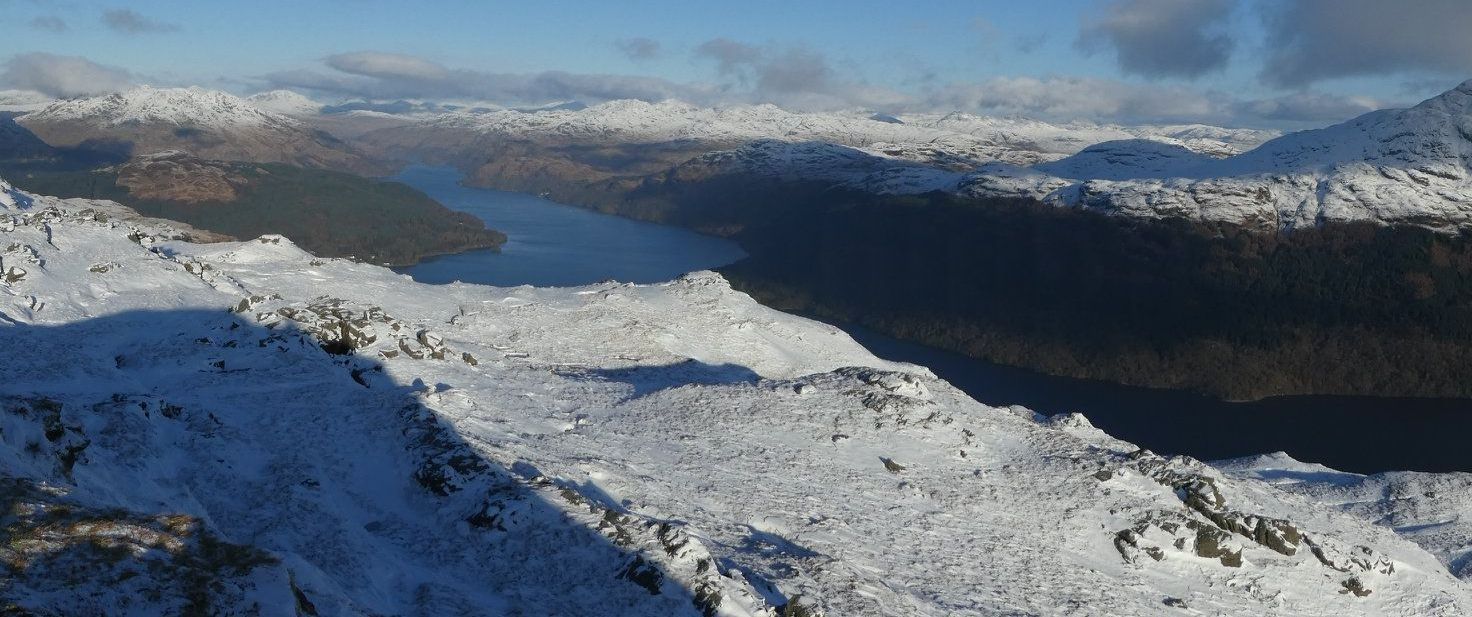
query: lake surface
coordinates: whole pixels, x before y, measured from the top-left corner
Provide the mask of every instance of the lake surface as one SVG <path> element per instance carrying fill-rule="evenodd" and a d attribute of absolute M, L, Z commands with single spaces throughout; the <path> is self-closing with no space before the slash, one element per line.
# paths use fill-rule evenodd
<path fill-rule="evenodd" d="M 1284 450 L 1297 460 L 1321 463 L 1338 470 L 1362 473 L 1397 470 L 1472 472 L 1472 400 L 1323 396 L 1277 397 L 1254 402 L 1227 402 L 1188 392 L 1124 386 L 1103 382 L 1055 377 L 980 361 L 962 355 L 893 339 L 863 328 L 845 325 L 844 329 L 873 353 L 883 358 L 923 365 L 981 402 L 996 405 L 1018 404 L 1047 415 L 1078 411 L 1108 433 L 1159 453 L 1186 454 L 1204 460 L 1216 460 Z"/>
<path fill-rule="evenodd" d="M 393 179 L 417 188 L 450 208 L 476 215 L 492 227 L 507 234 L 508 240 L 500 251 L 476 251 L 430 258 L 416 265 L 397 269 L 421 282 L 437 284 L 459 281 L 504 286 L 531 284 L 541 286 L 574 286 L 614 279 L 622 282 L 645 283 L 668 281 L 685 273 L 728 265 L 746 256 L 736 243 L 674 227 L 636 221 L 560 204 L 529 194 L 470 188 L 457 184 L 463 174 L 452 168 L 411 166 Z"/>
<path fill-rule="evenodd" d="M 1321 463 L 1340 470 L 1367 473 L 1392 470 L 1472 471 L 1472 400 L 1308 396 L 1275 398 L 1251 403 L 1230 403 L 1186 392 L 1133 387 L 1052 376 L 983 362 L 964 356 L 890 338 L 857 326 L 841 326 L 879 357 L 923 365 L 978 400 L 993 405 L 1019 404 L 1048 415 L 1078 411 L 1110 434 L 1164 454 L 1187 454 L 1207 461 L 1283 450 L 1299 460 Z M 412 166 L 395 178 L 421 190 L 451 208 L 475 214 L 510 237 L 502 252 L 478 251 L 435 258 L 400 270 L 427 284 L 460 281 L 505 286 L 523 285 L 552 286 L 581 285 L 610 279 L 641 283 L 668 281 L 690 271 L 713 268 L 735 262 L 745 255 L 734 243 L 672 227 L 634 221 L 555 203 L 532 195 L 462 187 L 458 170 Z"/>

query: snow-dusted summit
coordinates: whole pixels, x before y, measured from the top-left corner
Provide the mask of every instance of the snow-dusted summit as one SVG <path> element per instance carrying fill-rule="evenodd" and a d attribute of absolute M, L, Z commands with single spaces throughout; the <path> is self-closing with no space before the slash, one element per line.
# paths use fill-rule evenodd
<path fill-rule="evenodd" d="M 1471 81 L 1411 108 L 1375 111 L 1339 125 L 1285 135 L 1239 155 L 1217 159 L 1148 141 L 1111 142 L 1094 145 L 1069 158 L 1033 166 L 1030 171 L 1009 169 L 973 180 L 977 193 L 1027 194 L 1051 202 L 1143 218 L 1180 217 L 1236 223 L 1266 229 L 1293 228 L 1331 222 L 1365 221 L 1386 224 L 1407 224 L 1454 231 L 1472 226 L 1472 85 Z"/>
<path fill-rule="evenodd" d="M 186 150 L 200 158 L 237 161 L 290 163 L 303 166 L 363 170 L 374 166 L 360 154 L 333 137 L 312 128 L 301 121 L 227 93 L 199 88 L 157 88 L 145 86 L 99 97 L 61 100 L 19 117 L 18 122 L 53 146 L 74 146 L 84 142 L 110 143 L 135 155 L 167 150 Z"/>
<path fill-rule="evenodd" d="M 1234 477 L 1190 459 L 1160 457 L 1109 437 L 1075 414 L 1045 420 L 1024 409 L 983 406 L 920 367 L 880 362 L 836 328 L 766 309 L 709 272 L 658 285 L 603 284 L 566 289 L 427 286 L 379 267 L 311 256 L 278 235 L 231 243 L 191 244 L 164 223 L 129 219 L 116 204 L 31 196 L 0 184 L 0 297 L 0 493 L 3 497 L 0 594 L 8 607 L 34 614 L 423 615 L 1324 615 L 1455 616 L 1472 612 L 1472 590 L 1431 553 L 1361 516 L 1252 478 Z"/>
<path fill-rule="evenodd" d="M 51 123 L 74 122 L 90 124 L 101 128 L 162 123 L 183 127 L 230 129 L 264 127 L 290 127 L 299 123 L 278 113 L 266 110 L 242 98 L 223 92 L 194 87 L 184 88 L 155 88 L 148 85 L 129 90 L 97 97 L 61 100 L 25 116 L 26 123 Z"/>

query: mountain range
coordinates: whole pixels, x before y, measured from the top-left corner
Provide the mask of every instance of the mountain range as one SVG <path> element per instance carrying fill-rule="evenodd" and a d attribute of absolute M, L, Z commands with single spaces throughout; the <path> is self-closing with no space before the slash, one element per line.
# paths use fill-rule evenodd
<path fill-rule="evenodd" d="M 270 91 L 245 99 L 207 90 L 141 88 L 104 97 L 59 101 L 22 115 L 18 121 L 52 146 L 108 143 L 140 153 L 179 148 L 206 159 L 271 162 L 371 172 L 386 169 L 383 160 L 410 157 L 459 162 L 476 184 L 525 189 L 556 182 L 588 184 L 657 175 L 682 164 L 736 166 L 733 171 L 830 181 L 872 192 L 908 194 L 939 190 L 982 196 L 1016 196 L 1138 218 L 1180 218 L 1229 222 L 1253 228 L 1286 229 L 1330 222 L 1369 221 L 1453 230 L 1467 225 L 1466 129 L 1472 85 L 1466 84 L 1409 109 L 1377 111 L 1333 127 L 1275 137 L 1273 132 L 1194 125 L 1129 127 L 950 114 L 877 115 L 870 112 L 792 113 L 771 105 L 702 108 L 678 102 L 614 101 L 588 107 L 566 106 L 532 110 L 447 111 L 399 117 L 379 112 L 321 113 L 327 107 L 292 91 Z M 316 127 L 330 127 L 354 136 L 350 145 Z"/>

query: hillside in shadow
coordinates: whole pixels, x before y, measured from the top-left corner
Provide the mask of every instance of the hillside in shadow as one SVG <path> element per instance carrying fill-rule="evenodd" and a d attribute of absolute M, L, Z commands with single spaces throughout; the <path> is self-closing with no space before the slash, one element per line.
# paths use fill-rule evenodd
<path fill-rule="evenodd" d="M 679 551 L 659 544 L 680 539 L 677 524 L 632 516 L 522 463 L 507 464 L 486 455 L 488 444 L 462 434 L 425 402 L 457 384 L 397 383 L 379 363 L 289 328 L 263 328 L 224 311 L 182 310 L 115 314 L 59 326 L 28 326 L 0 315 L 0 330 L 12 351 L 0 361 L 0 495 L 7 507 L 0 523 L 0 553 L 11 572 L 0 586 L 0 604 L 30 614 L 101 614 L 117 610 L 235 614 L 254 603 L 300 614 L 711 614 L 721 595 L 709 588 L 689 589 L 661 566 Z"/>

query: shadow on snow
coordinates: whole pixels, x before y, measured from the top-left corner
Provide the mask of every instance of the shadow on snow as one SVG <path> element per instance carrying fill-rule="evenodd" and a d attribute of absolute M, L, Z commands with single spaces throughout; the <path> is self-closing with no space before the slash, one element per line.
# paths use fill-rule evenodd
<path fill-rule="evenodd" d="M 0 401 L 9 406 L 45 400 L 59 408 L 55 419 L 35 419 L 34 438 L 15 428 L 25 418 L 8 416 L 0 441 L 1 482 L 67 487 L 66 502 L 148 517 L 176 511 L 191 515 L 224 541 L 267 551 L 288 570 L 296 598 L 324 614 L 361 611 L 420 614 L 538 614 L 595 610 L 600 614 L 647 612 L 699 614 L 694 594 L 665 573 L 619 525 L 651 524 L 608 510 L 597 516 L 606 495 L 584 495 L 520 462 L 507 467 L 484 455 L 423 401 L 455 384 L 404 386 L 385 374 L 382 365 L 366 357 L 328 355 L 314 339 L 291 328 L 264 328 L 222 311 L 129 312 L 58 326 L 27 326 L 0 319 L 0 333 L 9 351 L 0 358 Z M 701 365 L 646 380 L 640 370 L 598 372 L 604 379 L 628 381 L 638 394 L 673 386 L 678 379 L 717 384 L 756 379 L 748 369 Z M 73 460 L 61 470 L 58 446 L 38 435 L 63 429 Z M 560 485 L 566 504 L 550 503 Z"/>

